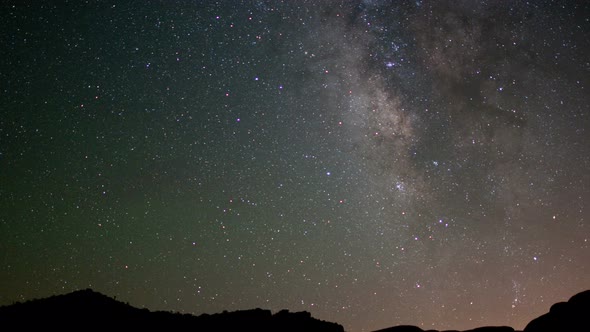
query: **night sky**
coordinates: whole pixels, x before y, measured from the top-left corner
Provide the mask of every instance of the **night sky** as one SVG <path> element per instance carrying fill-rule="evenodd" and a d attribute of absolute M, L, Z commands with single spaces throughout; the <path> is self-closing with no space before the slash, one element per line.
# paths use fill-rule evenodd
<path fill-rule="evenodd" d="M 0 13 L 0 305 L 90 288 L 135 306 L 197 314 L 257 308 L 311 312 L 314 317 L 341 323 L 349 331 L 365 331 L 403 324 L 440 329 L 465 329 L 483 325 L 509 325 L 519 329 L 554 304 L 590 287 L 590 3 L 583 1 L 227 1 L 73 1 L 58 5 L 29 1 L 3 2 Z"/>

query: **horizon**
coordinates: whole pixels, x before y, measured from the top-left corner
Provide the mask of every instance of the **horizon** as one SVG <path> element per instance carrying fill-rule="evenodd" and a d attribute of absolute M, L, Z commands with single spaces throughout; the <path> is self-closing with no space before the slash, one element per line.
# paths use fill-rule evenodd
<path fill-rule="evenodd" d="M 388 1 L 383 0 L 218 2 L 209 0 L 132 3 L 117 0 L 106 3 L 13 3 L 0 5 L 2 55 L 0 101 L 0 284 L 0 305 L 89 288 L 140 308 L 195 313 L 212 313 L 249 308 L 310 312 L 314 318 L 341 323 L 347 331 L 370 331 L 401 324 L 443 330 L 499 324 L 522 330 L 530 320 L 590 285 L 590 93 L 589 3 L 572 2 Z"/>
<path fill-rule="evenodd" d="M 305 324 L 313 324 L 323 322 L 330 323 L 342 327 L 338 322 L 333 322 L 318 320 L 306 311 L 295 312 L 285 309 L 273 312 L 271 309 L 259 308 L 253 308 L 233 311 L 229 312 L 225 310 L 222 312 L 193 314 L 181 312 L 148 310 L 150 308 L 143 308 L 135 307 L 130 304 L 119 301 L 114 297 L 98 292 L 90 288 L 86 288 L 63 294 L 58 294 L 43 298 L 28 300 L 25 302 L 16 302 L 7 306 L 0 305 L 0 309 L 5 310 L 0 314 L 4 315 L 9 314 L 11 318 L 19 317 L 23 317 L 23 314 L 44 314 L 50 313 L 59 315 L 71 315 L 67 308 L 71 310 L 73 305 L 79 310 L 86 306 L 86 309 L 92 309 L 92 311 L 87 312 L 83 315 L 94 313 L 99 315 L 108 321 L 114 317 L 132 319 L 132 317 L 138 318 L 142 321 L 149 322 L 148 315 L 154 313 L 166 313 L 174 315 L 189 315 L 195 318 L 211 317 L 218 315 L 225 315 L 235 313 L 243 313 L 247 312 L 256 314 L 246 321 L 257 324 L 264 324 L 266 317 L 259 314 L 260 311 L 269 313 L 268 318 L 273 317 L 278 317 L 282 314 L 291 314 L 291 317 L 298 317 L 299 324 L 305 323 L 301 318 L 311 318 L 312 322 L 309 321 Z M 568 300 L 552 304 L 550 310 L 528 323 L 526 327 L 535 331 L 548 331 L 554 328 L 583 328 L 584 324 L 582 315 L 584 307 L 590 298 L 590 289 L 587 289 L 571 296 Z M 115 303 L 125 305 L 125 311 L 119 306 L 113 306 L 103 302 L 100 307 L 93 306 L 92 297 L 96 300 L 99 297 L 104 297 Z M 245 317 L 243 316 L 226 316 L 224 320 L 216 322 L 224 322 L 231 325 L 240 324 L 235 320 L 232 324 L 230 317 Z M 496 325 L 472 327 L 474 329 L 489 328 L 491 327 L 500 329 L 508 326 L 495 324 Z M 133 315 L 131 310 L 142 310 L 147 309 L 147 312 L 143 312 L 141 317 Z M 307 325 L 307 327 L 316 330 L 321 326 Z M 552 314 L 553 319 L 547 320 L 546 316 Z M 515 329 L 511 327 L 513 331 L 519 332 L 525 329 Z M 84 295 L 82 304 L 79 296 L 83 293 Z M 554 310 L 556 305 L 560 305 L 560 310 Z M 200 326 L 199 321 L 193 321 L 196 326 Z M 306 314 L 303 316 L 292 316 L 302 313 Z M 403 327 L 399 325 L 383 328 Z M 200 324 L 207 324 L 206 321 L 200 321 Z M 29 304 L 37 304 L 33 308 Z M 124 312 L 127 312 L 124 316 L 119 316 Z M 13 310 L 6 312 L 9 307 Z M 83 312 L 76 311 L 76 315 Z M 38 306 L 43 303 L 45 307 Z M 403 324 L 403 326 L 416 326 Z M 53 301 L 50 306 L 48 301 Z M 563 305 L 568 305 L 567 310 Z M 43 308 L 45 311 L 38 311 Z M 7 323 L 12 320 L 8 319 Z M 28 311 L 24 310 L 28 307 Z M 212 324 L 210 320 L 208 324 Z"/>

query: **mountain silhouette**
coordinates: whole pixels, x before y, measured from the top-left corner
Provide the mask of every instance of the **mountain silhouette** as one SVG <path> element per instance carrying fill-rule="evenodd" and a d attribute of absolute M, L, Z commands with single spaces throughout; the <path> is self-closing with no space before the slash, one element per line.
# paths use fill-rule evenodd
<path fill-rule="evenodd" d="M 284 310 L 273 315 L 270 310 L 256 309 L 215 314 L 205 314 L 198 316 L 160 311 L 152 312 L 147 309 L 139 309 L 126 304 L 94 291 L 87 289 L 66 294 L 0 307 L 0 330 L 9 326 L 17 326 L 21 329 L 25 330 L 29 328 L 40 327 L 44 329 L 79 329 L 116 328 L 149 329 L 209 331 L 311 331 L 344 332 L 343 327 L 338 324 L 314 319 L 309 312 L 291 312 Z"/>
<path fill-rule="evenodd" d="M 209 331 L 309 331 L 344 332 L 343 327 L 336 323 L 323 321 L 313 318 L 309 312 L 291 312 L 284 310 L 272 314 L 270 310 L 257 309 L 211 314 L 194 315 L 159 311 L 152 312 L 147 309 L 139 309 L 88 289 L 66 294 L 0 307 L 0 329 L 15 325 L 24 330 L 34 328 L 70 330 L 109 328 L 151 329 Z M 560 302 L 553 305 L 548 313 L 532 320 L 525 328 L 523 332 L 590 331 L 590 289 L 572 296 L 567 302 Z M 440 332 L 435 330 L 424 330 L 418 327 L 405 325 L 387 328 L 374 332 Z M 500 326 L 490 326 L 467 330 L 462 332 L 516 332 L 512 327 Z M 453 330 L 447 330 L 441 332 L 460 332 Z"/>
<path fill-rule="evenodd" d="M 434 330 L 424 330 L 418 327 L 414 326 L 406 325 L 401 326 L 397 326 L 384 329 L 376 331 L 374 332 L 438 332 L 440 331 Z M 516 332 L 512 327 L 501 326 L 497 327 L 490 326 L 488 327 L 481 327 L 469 330 L 466 330 L 462 332 Z M 444 330 L 439 332 L 460 332 L 456 330 Z"/>
<path fill-rule="evenodd" d="M 590 331 L 590 290 L 586 290 L 571 297 L 568 302 L 560 302 L 553 305 L 548 313 L 532 320 L 525 328 L 523 332 L 581 332 Z M 373 332 L 439 332 L 435 330 L 424 330 L 415 326 L 402 325 L 383 329 Z M 501 326 L 497 327 L 490 326 L 488 327 L 482 327 L 464 331 L 462 332 L 516 332 L 512 327 Z M 460 332 L 455 330 L 446 330 L 441 332 Z"/>

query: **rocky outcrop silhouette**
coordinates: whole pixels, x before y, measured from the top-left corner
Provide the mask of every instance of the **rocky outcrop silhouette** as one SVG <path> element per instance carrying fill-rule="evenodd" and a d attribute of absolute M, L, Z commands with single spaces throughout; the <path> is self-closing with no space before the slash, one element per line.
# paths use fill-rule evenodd
<path fill-rule="evenodd" d="M 512 332 L 516 331 L 511 327 L 503 326 L 489 326 L 487 327 L 481 327 L 469 330 L 468 330 L 462 332 Z"/>
<path fill-rule="evenodd" d="M 567 302 L 560 302 L 553 305 L 550 309 L 549 313 L 543 315 L 531 321 L 525 328 L 523 332 L 558 332 L 562 331 L 575 332 L 590 331 L 590 289 L 572 296 Z M 434 330 L 424 330 L 418 327 L 405 325 L 403 326 L 397 326 L 379 330 L 374 332 L 459 332 L 461 331 L 451 330 L 440 331 Z M 492 326 L 488 327 L 482 327 L 464 331 L 462 332 L 517 332 L 512 327 L 502 326 L 495 327 Z"/>
<path fill-rule="evenodd" d="M 46 330 L 56 329 L 61 330 L 82 330 L 104 328 L 114 329 L 131 328 L 135 330 L 142 329 L 182 330 L 203 331 L 313 331 L 344 332 L 343 327 L 338 324 L 314 319 L 309 312 L 298 312 L 294 313 L 284 310 L 273 315 L 270 310 L 257 309 L 213 314 L 205 314 L 198 316 L 160 311 L 152 312 L 147 309 L 139 309 L 88 289 L 67 294 L 0 307 L 0 330 L 14 325 L 23 330 L 40 327 Z"/>
<path fill-rule="evenodd" d="M 533 320 L 525 327 L 524 332 L 569 331 L 590 331 L 590 290 L 588 290 L 577 294 L 572 297 L 566 302 L 560 302 L 553 305 L 548 313 L 541 316 Z"/>
<path fill-rule="evenodd" d="M 283 310 L 273 314 L 270 310 L 256 309 L 195 316 L 186 314 L 159 311 L 153 312 L 146 309 L 136 308 L 99 293 L 86 289 L 67 294 L 0 307 L 0 331 L 12 326 L 18 326 L 21 331 L 35 328 L 69 330 L 82 330 L 103 328 L 116 329 L 126 328 L 139 329 L 148 329 L 210 331 L 287 331 L 310 331 L 343 332 L 344 328 L 340 324 L 314 319 L 309 312 L 291 312 Z M 560 302 L 553 305 L 549 312 L 531 321 L 522 332 L 590 331 L 590 289 L 573 296 L 566 302 Z M 405 325 L 387 328 L 374 332 L 439 332 L 435 330 L 424 330 L 418 327 Z M 467 330 L 462 332 L 516 332 L 512 327 L 500 326 L 491 326 Z M 453 330 L 446 330 L 441 332 L 460 332 Z"/>
<path fill-rule="evenodd" d="M 376 331 L 374 332 L 461 332 L 456 330 L 446 330 L 442 331 L 434 330 L 424 330 L 415 326 L 411 326 L 405 325 L 403 326 L 397 326 L 384 329 Z M 464 332 L 516 332 L 512 327 L 501 326 L 499 327 L 482 327 L 474 329 L 463 331 Z"/>
<path fill-rule="evenodd" d="M 420 328 L 415 326 L 407 325 L 399 325 L 401 326 L 397 326 L 384 329 L 376 331 L 374 332 L 423 332 L 425 331 Z"/>

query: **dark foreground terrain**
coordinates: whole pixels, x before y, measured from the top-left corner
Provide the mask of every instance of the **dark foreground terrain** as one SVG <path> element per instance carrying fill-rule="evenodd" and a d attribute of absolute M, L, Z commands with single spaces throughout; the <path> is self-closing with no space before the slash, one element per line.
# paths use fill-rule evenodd
<path fill-rule="evenodd" d="M 173 331 L 177 330 L 192 331 L 313 331 L 344 332 L 343 327 L 338 324 L 315 319 L 307 312 L 300 312 L 294 313 L 284 310 L 274 314 L 269 310 L 257 309 L 196 316 L 185 314 L 158 311 L 153 313 L 147 309 L 139 309 L 88 289 L 67 294 L 0 307 L 0 331 L 9 326 L 16 326 L 21 330 L 40 326 L 43 330 L 64 329 L 94 330 L 100 328 L 120 330 L 122 328 Z"/>
<path fill-rule="evenodd" d="M 307 312 L 292 313 L 286 310 L 273 314 L 269 310 L 257 309 L 196 316 L 185 314 L 157 311 L 153 313 L 147 309 L 139 309 L 88 289 L 67 294 L 0 307 L 0 330 L 12 326 L 18 326 L 20 330 L 37 327 L 41 327 L 45 330 L 54 328 L 61 329 L 131 328 L 135 330 L 144 328 L 150 329 L 209 331 L 311 331 L 341 332 L 345 330 L 341 325 L 316 319 Z M 537 332 L 562 331 L 575 332 L 590 331 L 590 289 L 573 296 L 569 301 L 554 304 L 549 312 L 533 320 L 525 327 L 524 332 Z M 425 332 L 416 326 L 397 326 L 376 331 L 380 332 Z M 470 330 L 464 332 L 514 332 L 514 328 L 502 326 L 503 327 L 483 327 Z M 427 332 L 439 332 L 432 330 L 427 330 Z"/>
<path fill-rule="evenodd" d="M 525 327 L 524 332 L 581 332 L 590 331 L 590 289 L 572 296 L 568 302 L 560 302 L 555 304 L 551 307 L 549 312 L 533 320 Z M 469 330 L 462 332 L 516 332 L 512 327 L 500 326 L 494 327 L 482 327 Z M 422 329 L 414 326 L 397 326 L 380 330 L 374 332 L 425 332 Z M 445 332 L 459 332 L 454 330 L 442 331 Z M 426 330 L 426 332 L 440 332 L 433 330 Z"/>

